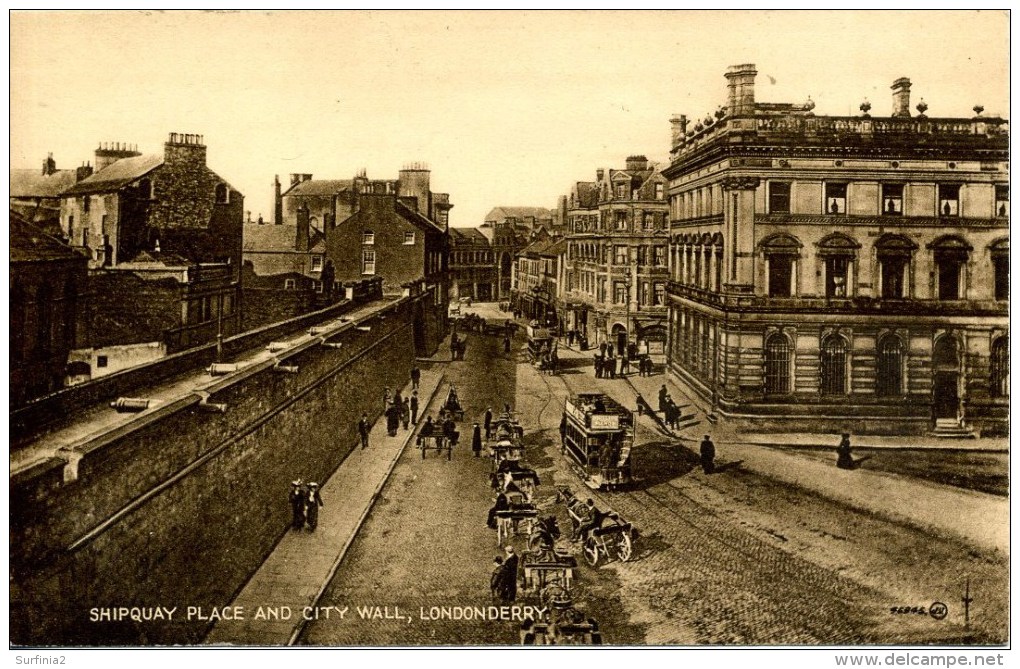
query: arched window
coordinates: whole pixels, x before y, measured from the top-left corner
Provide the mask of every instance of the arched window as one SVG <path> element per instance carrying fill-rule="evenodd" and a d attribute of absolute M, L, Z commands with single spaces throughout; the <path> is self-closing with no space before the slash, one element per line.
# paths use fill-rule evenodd
<path fill-rule="evenodd" d="M 818 243 L 818 252 L 825 275 L 825 295 L 829 298 L 845 298 L 854 294 L 854 282 L 853 270 L 854 262 L 859 245 L 852 239 L 840 233 L 832 233 Z"/>
<path fill-rule="evenodd" d="M 837 335 L 833 335 L 826 338 L 823 342 L 820 353 L 820 384 L 822 393 L 831 395 L 846 394 L 846 372 L 847 350 L 846 340 L 842 337 Z"/>
<path fill-rule="evenodd" d="M 936 368 L 949 369 L 958 369 L 960 360 L 959 344 L 954 336 L 945 335 L 936 342 L 933 353 L 933 364 Z"/>
<path fill-rule="evenodd" d="M 783 234 L 777 234 L 762 241 L 761 250 L 765 260 L 767 294 L 772 297 L 789 297 L 795 295 L 796 273 L 796 265 L 799 258 L 802 245 L 796 238 Z"/>
<path fill-rule="evenodd" d="M 226 184 L 220 183 L 215 188 L 215 202 L 221 204 L 228 203 L 229 199 L 229 190 Z"/>
<path fill-rule="evenodd" d="M 783 334 L 775 333 L 767 338 L 764 351 L 764 365 L 765 369 L 764 390 L 767 395 L 790 393 L 790 373 L 791 351 L 790 342 Z"/>
<path fill-rule="evenodd" d="M 936 268 L 936 293 L 939 300 L 954 300 L 961 299 L 965 293 L 964 278 L 964 269 L 972 249 L 963 239 L 953 236 L 948 236 L 935 241 L 931 244 Z"/>
<path fill-rule="evenodd" d="M 879 268 L 879 281 L 880 297 L 887 299 L 898 299 L 908 297 L 908 280 L 910 263 L 913 252 L 917 248 L 915 244 L 905 237 L 890 234 L 882 236 L 876 243 L 876 252 Z"/>
<path fill-rule="evenodd" d="M 994 397 L 1009 397 L 1009 346 L 1008 337 L 1002 336 L 992 341 L 990 360 L 990 394 Z"/>
<path fill-rule="evenodd" d="M 900 338 L 894 335 L 885 336 L 880 342 L 877 351 L 877 362 L 876 393 L 881 396 L 890 396 L 903 394 L 903 355 L 904 347 Z"/>

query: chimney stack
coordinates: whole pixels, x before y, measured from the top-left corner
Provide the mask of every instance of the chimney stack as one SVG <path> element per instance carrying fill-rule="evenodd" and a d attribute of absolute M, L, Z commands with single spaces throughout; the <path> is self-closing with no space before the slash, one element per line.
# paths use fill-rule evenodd
<path fill-rule="evenodd" d="M 282 193 L 280 180 L 278 175 L 274 175 L 274 224 L 282 224 L 283 218 Z"/>
<path fill-rule="evenodd" d="M 725 75 L 729 82 L 729 107 L 730 115 L 736 117 L 754 115 L 755 100 L 754 91 L 754 82 L 757 72 L 754 64 L 743 64 L 729 67 Z"/>
<path fill-rule="evenodd" d="M 48 153 L 47 158 L 43 161 L 42 175 L 47 176 L 51 175 L 57 171 L 56 164 L 52 153 Z"/>
<path fill-rule="evenodd" d="M 910 99 L 910 91 L 911 83 L 909 78 L 902 77 L 894 81 L 891 87 L 893 94 L 893 108 L 891 116 L 909 118 L 911 115 L 909 107 Z"/>
<path fill-rule="evenodd" d="M 76 168 L 76 183 L 81 181 L 86 178 L 92 175 L 93 171 L 92 167 L 88 162 Z"/>
<path fill-rule="evenodd" d="M 101 143 L 95 152 L 96 172 L 100 171 L 118 160 L 142 155 L 137 150 L 136 146 L 129 145 L 125 143 Z"/>
<path fill-rule="evenodd" d="M 308 251 L 310 232 L 310 212 L 307 206 L 301 205 L 297 211 L 297 222 L 296 239 L 295 243 L 297 251 L 302 252 Z"/>
<path fill-rule="evenodd" d="M 648 169 L 648 160 L 646 156 L 642 155 L 633 155 L 626 158 L 626 167 L 627 171 L 643 171 Z"/>
<path fill-rule="evenodd" d="M 602 181 L 604 177 L 604 173 L 605 173 L 603 168 L 598 168 L 596 171 L 596 177 L 597 181 Z"/>
<path fill-rule="evenodd" d="M 685 137 L 687 125 L 688 123 L 686 115 L 673 115 L 670 120 L 672 133 L 672 145 L 675 146 Z"/>

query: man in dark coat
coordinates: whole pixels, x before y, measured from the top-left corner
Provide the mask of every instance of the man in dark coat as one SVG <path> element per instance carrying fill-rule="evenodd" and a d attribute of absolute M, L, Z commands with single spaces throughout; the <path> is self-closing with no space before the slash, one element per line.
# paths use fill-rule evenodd
<path fill-rule="evenodd" d="M 299 530 L 303 528 L 305 523 L 305 493 L 303 489 L 301 480 L 292 481 L 292 487 L 289 496 L 289 501 L 292 508 L 293 517 L 292 518 L 292 525 L 293 529 Z"/>
<path fill-rule="evenodd" d="M 484 417 L 484 422 L 485 436 L 486 440 L 491 439 L 492 431 L 492 422 L 493 416 L 491 407 L 486 409 Z"/>
<path fill-rule="evenodd" d="M 704 474 L 712 474 L 714 470 L 715 447 L 708 434 L 706 435 L 700 445 L 701 464 Z"/>
<path fill-rule="evenodd" d="M 493 597 L 499 597 L 502 585 L 503 569 L 503 559 L 500 555 L 494 558 L 494 567 L 490 577 L 490 590 Z"/>
<path fill-rule="evenodd" d="M 509 336 L 504 336 L 503 343 L 503 350 L 504 354 L 509 354 L 511 349 L 511 341 Z"/>
<path fill-rule="evenodd" d="M 319 485 L 314 482 L 308 483 L 308 489 L 306 499 L 306 511 L 308 526 L 311 532 L 317 528 L 319 507 L 323 506 Z"/>
<path fill-rule="evenodd" d="M 605 362 L 605 368 L 608 373 L 608 378 L 613 379 L 615 378 L 616 368 L 616 358 L 612 354 L 610 346 L 610 352 L 607 356 Z"/>
<path fill-rule="evenodd" d="M 665 384 L 663 384 L 660 389 L 658 395 L 658 401 L 659 405 L 658 409 L 660 413 L 665 413 L 666 407 L 667 402 L 666 401 L 669 395 Z"/>
<path fill-rule="evenodd" d="M 400 407 L 394 403 L 389 406 L 386 411 L 387 425 L 387 430 L 390 437 L 396 436 L 399 424 L 400 412 Z"/>
<path fill-rule="evenodd" d="M 417 390 L 419 386 L 421 372 L 416 365 L 412 367 L 410 372 L 410 376 L 412 383 L 412 389 Z"/>
<path fill-rule="evenodd" d="M 506 549 L 507 556 L 503 564 L 503 573 L 500 592 L 501 599 L 506 602 L 512 602 L 516 600 L 517 582 L 517 576 L 519 559 L 512 547 L 508 546 Z"/>
<path fill-rule="evenodd" d="M 489 509 L 486 526 L 492 529 L 496 529 L 496 513 L 499 511 L 504 511 L 510 509 L 510 504 L 506 495 L 502 492 L 497 495 L 494 505 Z"/>
<path fill-rule="evenodd" d="M 850 437 L 849 433 L 843 433 L 840 443 L 837 448 L 837 467 L 845 469 L 854 469 L 854 462 L 852 457 Z"/>
<path fill-rule="evenodd" d="M 367 448 L 368 444 L 371 425 L 368 420 L 367 415 L 364 412 L 358 423 L 358 429 L 361 440 L 361 445 L 362 449 Z"/>
<path fill-rule="evenodd" d="M 480 425 L 476 422 L 473 427 L 472 440 L 472 450 L 475 458 L 479 457 L 482 449 L 482 444 L 481 429 Z"/>
<path fill-rule="evenodd" d="M 409 408 L 411 413 L 411 420 L 412 424 L 416 425 L 418 416 L 419 406 L 417 391 L 413 391 L 410 400 L 409 404 Z"/>

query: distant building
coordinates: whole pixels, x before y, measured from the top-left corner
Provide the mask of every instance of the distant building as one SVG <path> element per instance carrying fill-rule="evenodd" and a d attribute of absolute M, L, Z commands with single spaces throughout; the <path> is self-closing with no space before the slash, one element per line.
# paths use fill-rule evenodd
<path fill-rule="evenodd" d="M 566 268 L 561 310 L 564 314 L 566 328 L 580 331 L 592 345 L 606 341 L 618 346 L 633 342 L 647 343 L 649 352 L 663 355 L 667 336 L 665 290 L 668 279 L 668 205 L 665 193 L 666 181 L 658 167 L 643 155 L 627 157 L 625 169 L 597 169 L 595 181 L 574 183 L 567 204 L 568 226 Z"/>
<path fill-rule="evenodd" d="M 92 167 L 84 165 L 75 169 L 58 169 L 51 153 L 42 163 L 42 169 L 10 169 L 10 209 L 17 212 L 23 219 L 38 227 L 45 233 L 58 238 L 64 236 L 60 224 L 60 207 L 61 193 L 76 183 L 92 174 Z"/>
<path fill-rule="evenodd" d="M 498 291 L 498 275 L 494 253 L 489 238 L 477 228 L 459 228 L 449 228 L 450 251 L 451 300 L 470 298 L 476 301 L 487 302 L 493 300 Z"/>
<path fill-rule="evenodd" d="M 505 224 L 526 229 L 528 233 L 540 227 L 553 228 L 556 220 L 556 212 L 547 208 L 519 206 L 496 206 L 485 216 L 485 223 L 490 227 L 495 227 L 500 224 Z"/>
<path fill-rule="evenodd" d="M 118 352 L 135 361 L 146 351 L 156 357 L 237 333 L 240 327 L 240 274 L 242 250 L 243 196 L 206 165 L 206 148 L 200 135 L 171 133 L 162 154 L 144 155 L 124 144 L 100 145 L 95 154 L 95 172 L 61 193 L 61 227 L 71 246 L 86 254 L 90 269 L 90 341 L 95 348 L 114 347 L 101 368 L 118 367 L 112 357 Z M 80 354 L 91 359 L 103 356 L 102 351 L 94 350 Z"/>
<path fill-rule="evenodd" d="M 672 163 L 667 169 L 672 220 L 669 369 L 719 414 L 756 429 L 965 435 L 1006 432 L 1009 412 L 1009 138 L 1005 119 L 984 116 L 978 105 L 973 118 L 928 118 L 923 99 L 911 117 L 909 79 L 892 83 L 892 115 L 872 118 L 867 101 L 858 116 L 815 116 L 813 101 L 800 104 L 756 103 L 753 64 L 728 69 L 729 104 L 690 128 L 684 116 L 673 117 Z"/>
<path fill-rule="evenodd" d="M 86 343 L 86 335 L 79 315 L 87 306 L 87 261 L 85 257 L 54 237 L 46 234 L 16 213 L 11 211 L 9 232 L 10 252 L 9 278 L 10 286 L 10 373 L 10 407 L 18 407 L 33 399 L 61 389 L 68 371 L 69 354 L 73 349 Z"/>
<path fill-rule="evenodd" d="M 534 242 L 523 249 L 517 256 L 515 276 L 516 306 L 526 318 L 539 321 L 543 325 L 553 327 L 562 332 L 564 327 L 557 307 L 562 285 L 562 279 L 565 269 L 564 264 L 567 248 L 567 240 L 546 238 Z"/>

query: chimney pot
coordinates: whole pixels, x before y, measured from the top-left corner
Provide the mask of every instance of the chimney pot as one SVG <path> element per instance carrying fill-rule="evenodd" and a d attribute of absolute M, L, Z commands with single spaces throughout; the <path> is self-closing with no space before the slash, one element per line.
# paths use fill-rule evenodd
<path fill-rule="evenodd" d="M 724 76 L 728 79 L 729 97 L 729 112 L 731 116 L 753 116 L 755 107 L 754 82 L 757 72 L 754 63 L 730 66 Z"/>
<path fill-rule="evenodd" d="M 909 108 L 910 98 L 910 91 L 911 83 L 909 78 L 905 77 L 901 77 L 893 82 L 891 87 L 893 98 L 893 108 L 891 116 L 908 118 L 912 115 Z"/>

